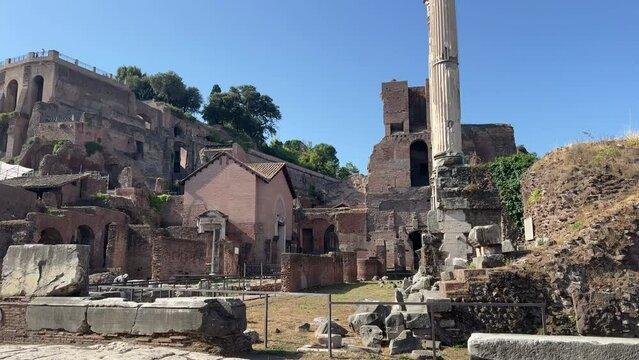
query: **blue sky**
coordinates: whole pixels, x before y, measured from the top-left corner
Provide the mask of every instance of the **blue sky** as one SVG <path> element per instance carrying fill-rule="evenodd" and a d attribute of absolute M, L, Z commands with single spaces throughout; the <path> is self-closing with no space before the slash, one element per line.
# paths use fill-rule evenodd
<path fill-rule="evenodd" d="M 379 95 L 382 81 L 407 80 L 414 86 L 423 85 L 427 77 L 427 27 L 425 10 L 420 0 L 287 0 L 267 1 L 247 0 L 123 1 L 30 0 L 12 2 L 11 13 L 20 15 L 4 16 L 0 38 L 0 57 L 5 58 L 40 49 L 54 49 L 108 71 L 114 71 L 120 65 L 137 65 L 148 73 L 173 70 L 180 74 L 188 85 L 198 86 L 206 97 L 215 82 L 225 89 L 232 85 L 253 84 L 262 92 L 273 97 L 284 115 L 278 129 L 280 139 L 299 138 L 315 143 L 326 142 L 334 145 L 342 162 L 352 161 L 365 173 L 372 147 L 383 137 L 382 106 Z M 631 127 L 639 128 L 639 0 L 544 0 L 528 1 L 506 0 L 458 0 L 462 97 L 462 122 L 467 123 L 512 123 L 515 128 L 517 142 L 540 154 L 562 145 L 586 138 L 582 131 L 589 131 L 596 137 L 621 135 Z"/>

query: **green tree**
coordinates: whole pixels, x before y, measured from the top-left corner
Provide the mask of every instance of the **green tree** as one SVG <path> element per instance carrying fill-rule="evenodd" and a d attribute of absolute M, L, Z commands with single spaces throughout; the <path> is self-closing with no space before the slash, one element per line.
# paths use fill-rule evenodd
<path fill-rule="evenodd" d="M 176 73 L 172 71 L 156 74 L 150 77 L 150 83 L 155 93 L 154 99 L 165 102 L 174 106 L 187 113 L 198 113 L 202 103 L 202 96 L 197 88 L 191 87 L 187 88 L 182 78 Z"/>
<path fill-rule="evenodd" d="M 149 100 L 154 98 L 155 94 L 149 80 L 148 76 L 142 72 L 140 68 L 135 66 L 122 66 L 117 69 L 116 75 L 116 79 L 128 85 L 135 95 L 138 100 Z"/>
<path fill-rule="evenodd" d="M 281 119 L 281 114 L 278 106 L 274 104 L 273 99 L 267 95 L 261 94 L 253 85 L 244 85 L 237 87 L 230 87 L 228 92 L 222 92 L 218 84 L 214 85 L 207 102 L 202 112 L 204 120 L 211 125 L 216 124 L 227 124 L 236 130 L 244 133 L 250 137 L 256 143 L 261 146 L 265 146 L 266 138 L 276 134 L 276 122 Z"/>
<path fill-rule="evenodd" d="M 344 166 L 339 168 L 337 175 L 338 180 L 339 179 L 344 179 L 354 174 L 359 174 L 360 172 L 358 168 L 351 162 L 347 162 Z"/>

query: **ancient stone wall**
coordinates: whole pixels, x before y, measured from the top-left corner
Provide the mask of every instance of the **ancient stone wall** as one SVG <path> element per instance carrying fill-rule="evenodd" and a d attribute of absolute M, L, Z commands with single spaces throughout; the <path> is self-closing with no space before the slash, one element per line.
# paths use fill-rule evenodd
<path fill-rule="evenodd" d="M 480 163 L 484 163 L 492 161 L 496 158 L 502 156 L 509 156 L 516 153 L 516 148 L 514 130 L 512 126 L 508 124 L 462 124 L 462 149 L 466 157 L 474 158 L 473 161 Z"/>
<path fill-rule="evenodd" d="M 15 187 L 0 184 L 0 204 L 0 221 L 8 220 L 23 219 L 28 212 L 37 211 L 39 208 L 35 193 Z"/>
<path fill-rule="evenodd" d="M 163 236 L 153 238 L 153 253 L 152 266 L 154 279 L 169 279 L 177 275 L 200 275 L 210 273 L 211 245 L 211 238 L 205 234 L 197 234 L 197 228 L 189 227 L 170 227 L 163 230 Z"/>
<path fill-rule="evenodd" d="M 344 277 L 344 267 L 342 255 L 339 253 L 332 253 L 324 255 L 313 255 L 287 253 L 282 255 L 282 272 L 281 277 L 282 287 L 282 291 L 292 292 L 315 287 L 332 285 L 343 283 Z"/>

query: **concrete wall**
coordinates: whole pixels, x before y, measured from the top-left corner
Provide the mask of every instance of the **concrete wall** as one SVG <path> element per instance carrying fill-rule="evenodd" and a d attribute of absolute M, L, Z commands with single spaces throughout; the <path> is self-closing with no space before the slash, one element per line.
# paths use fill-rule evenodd
<path fill-rule="evenodd" d="M 281 277 L 282 287 L 282 291 L 292 292 L 319 286 L 325 286 L 343 283 L 344 277 L 344 267 L 342 255 L 339 253 L 331 253 L 324 255 L 318 255 L 296 254 L 287 253 L 282 255 L 282 273 Z"/>

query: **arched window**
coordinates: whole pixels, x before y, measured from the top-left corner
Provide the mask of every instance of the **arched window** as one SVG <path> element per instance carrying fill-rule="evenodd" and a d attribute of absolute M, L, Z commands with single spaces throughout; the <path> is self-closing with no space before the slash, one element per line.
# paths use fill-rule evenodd
<path fill-rule="evenodd" d="M 39 243 L 41 244 L 54 245 L 58 245 L 63 243 L 62 237 L 60 233 L 57 229 L 53 228 L 47 228 L 42 231 L 40 235 L 40 239 Z"/>
<path fill-rule="evenodd" d="M 5 97 L 4 112 L 11 112 L 15 111 L 17 103 L 18 84 L 16 80 L 12 80 L 8 83 Z"/>
<path fill-rule="evenodd" d="M 334 225 L 330 225 L 327 229 L 324 234 L 324 253 L 339 251 L 339 244 L 338 237 L 336 231 L 336 229 Z"/>
<path fill-rule="evenodd" d="M 44 80 L 42 76 L 38 75 L 38 76 L 34 77 L 32 82 L 33 90 L 32 95 L 33 93 L 33 105 L 37 102 L 41 102 L 43 98 L 43 92 Z"/>
<path fill-rule="evenodd" d="M 428 149 L 426 143 L 422 141 L 417 141 L 410 145 L 410 164 L 411 186 L 413 187 L 428 186 L 430 177 Z"/>

